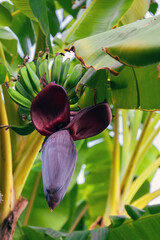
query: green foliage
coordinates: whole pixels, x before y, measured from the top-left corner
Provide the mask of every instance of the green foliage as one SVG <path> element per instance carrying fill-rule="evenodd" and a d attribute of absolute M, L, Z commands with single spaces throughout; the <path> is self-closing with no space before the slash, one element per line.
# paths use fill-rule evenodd
<path fill-rule="evenodd" d="M 1 14 L 0 22 L 0 26 L 7 26 L 11 25 L 12 21 L 12 17 L 10 13 L 4 6 L 0 4 L 0 16 Z"/>
<path fill-rule="evenodd" d="M 160 189 L 150 194 L 150 183 L 159 165 L 159 152 L 152 144 L 154 138 L 158 135 L 160 128 L 157 124 L 160 118 L 159 114 L 154 110 L 160 110 L 159 98 L 160 86 L 160 68 L 158 63 L 160 59 L 159 32 L 160 16 L 143 19 L 148 9 L 152 14 L 156 13 L 158 4 L 154 1 L 144 0 L 116 0 L 112 1 L 106 0 L 81 1 L 64 0 L 42 0 L 38 1 L 32 0 L 12 0 L 13 5 L 5 2 L 0 5 L 0 97 L 0 106 L 0 167 L 7 172 L 6 163 L 9 167 L 9 175 L 0 176 L 0 202 L 3 202 L 2 189 L 6 189 L 10 195 L 7 203 L 9 208 L 5 209 L 6 216 L 14 209 L 20 194 L 28 200 L 28 205 L 19 218 L 13 240 L 52 239 L 67 240 L 98 240 L 159 239 L 160 206 L 147 206 L 149 201 L 160 195 Z M 59 205 L 51 213 L 47 205 L 43 191 L 42 176 L 41 150 L 44 138 L 36 132 L 30 117 L 30 107 L 34 98 L 51 80 L 67 89 L 72 116 L 85 107 L 108 101 L 112 109 L 113 118 L 109 129 L 90 139 L 75 142 L 78 154 L 77 165 L 66 195 Z M 74 50 L 76 58 L 72 60 L 63 60 L 63 54 L 66 50 Z M 83 172 L 84 183 L 77 184 L 77 177 Z M 4 220 L 1 209 L 0 214 L 0 223 Z M 35 55 L 32 52 L 32 45 L 36 45 Z M 21 45 L 22 53 L 17 48 L 17 43 Z M 57 14 L 58 10 L 62 12 L 61 19 Z M 28 55 L 34 55 L 33 59 L 28 59 Z M 70 22 L 66 20 L 70 18 L 74 18 Z M 61 24 L 61 20 L 65 22 L 65 26 Z M 62 38 L 57 33 L 62 33 Z M 12 147 L 8 144 L 11 140 Z M 143 112 L 142 110 L 155 112 Z M 9 85 L 9 89 L 4 88 Z M 11 189 L 6 188 L 11 185 Z"/>

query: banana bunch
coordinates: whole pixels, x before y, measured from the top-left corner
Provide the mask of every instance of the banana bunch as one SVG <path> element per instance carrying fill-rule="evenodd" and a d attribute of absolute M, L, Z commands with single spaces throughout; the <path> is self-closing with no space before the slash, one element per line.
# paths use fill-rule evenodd
<path fill-rule="evenodd" d="M 21 67 L 18 73 L 18 80 L 15 85 L 15 89 L 8 87 L 8 93 L 12 100 L 18 104 L 24 111 L 30 114 L 30 110 L 31 104 L 36 95 L 40 92 L 42 88 L 50 82 L 54 82 L 64 87 L 67 92 L 69 99 L 70 105 L 76 103 L 79 99 L 77 96 L 75 91 L 77 83 L 79 82 L 81 78 L 84 73 L 84 70 L 81 64 L 75 65 L 69 74 L 70 65 L 71 65 L 70 59 L 66 59 L 63 63 L 63 55 L 57 55 L 53 63 L 50 72 L 48 66 L 48 59 L 43 57 L 39 57 L 33 62 L 26 62 L 24 66 Z"/>

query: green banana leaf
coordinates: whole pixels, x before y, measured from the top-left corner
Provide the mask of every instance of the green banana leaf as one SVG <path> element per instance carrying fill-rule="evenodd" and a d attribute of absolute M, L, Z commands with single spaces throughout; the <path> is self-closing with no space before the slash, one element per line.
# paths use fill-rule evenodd
<path fill-rule="evenodd" d="M 31 50 L 28 41 L 30 39 L 32 46 L 35 42 L 35 35 L 32 23 L 30 19 L 26 17 L 23 13 L 19 13 L 19 14 L 14 16 L 13 19 L 12 25 L 10 27 L 11 30 L 16 34 L 18 38 L 23 51 L 24 55 L 30 54 Z"/>
<path fill-rule="evenodd" d="M 22 227 L 21 231 L 23 232 L 23 239 L 28 240 L 33 240 L 37 239 L 44 240 L 44 239 L 51 240 L 62 240 L 60 239 L 69 240 L 75 239 L 78 240 L 90 240 L 88 239 L 97 240 L 126 240 L 130 239 L 131 240 L 150 239 L 159 240 L 160 217 L 160 213 L 150 214 L 151 213 L 145 214 L 144 212 L 144 215 L 136 220 L 129 220 L 121 221 L 121 225 L 120 226 L 112 225 L 109 227 L 101 228 L 94 230 L 90 231 L 84 230 L 86 231 L 76 231 L 70 234 L 66 234 L 49 229 L 33 227 L 29 227 L 29 226 Z M 130 207 L 130 211 L 132 208 L 132 214 L 137 212 L 137 209 L 136 209 L 131 206 Z M 156 206 L 157 210 L 158 206 Z"/>
<path fill-rule="evenodd" d="M 12 17 L 10 13 L 7 8 L 5 8 L 1 3 L 0 5 L 0 17 L 1 15 L 0 20 L 0 26 L 6 27 L 7 26 L 11 25 L 12 21 Z"/>
<path fill-rule="evenodd" d="M 17 8 L 18 9 L 28 17 L 34 20 L 36 20 L 36 18 L 35 18 L 30 6 L 29 1 L 30 0 L 20 0 L 22 1 L 17 0 L 13 0 L 11 1 Z"/>
<path fill-rule="evenodd" d="M 17 41 L 11 32 L 11 31 L 8 30 L 2 27 L 0 27 L 0 58 L 1 62 L 5 65 L 10 74 L 13 74 L 11 75 L 15 76 L 15 71 L 14 73 L 15 68 L 17 71 L 17 65 L 21 65 L 22 64 L 22 60 L 19 55 L 17 51 Z"/>
<path fill-rule="evenodd" d="M 72 44 L 71 50 L 74 50 L 77 58 L 82 61 L 83 64 L 88 67 L 92 67 L 97 70 L 101 68 L 109 68 L 115 69 L 118 65 L 116 60 L 120 61 L 124 64 L 131 66 L 144 66 L 156 63 L 160 61 L 160 16 L 157 16 L 142 20 L 114 29 L 86 38 L 78 40 Z M 116 59 L 115 61 L 108 56 L 110 55 Z"/>
<path fill-rule="evenodd" d="M 43 31 L 47 36 L 49 32 L 49 23 L 47 13 L 46 6 L 46 2 L 47 1 L 43 0 L 38 1 L 38 5 L 36 0 L 29 0 L 29 4 L 35 17 L 39 22 L 42 28 Z"/>
<path fill-rule="evenodd" d="M 146 67 L 140 68 L 134 68 L 126 67 L 122 69 L 120 74 L 116 78 L 115 76 L 111 76 L 111 90 L 112 102 L 115 108 L 135 109 L 146 110 L 158 110 L 160 109 L 159 98 L 160 86 L 160 82 L 158 76 L 159 72 L 158 71 L 158 66 L 156 63 L 155 65 L 151 65 Z"/>
<path fill-rule="evenodd" d="M 142 19 L 147 11 L 149 7 L 150 3 L 150 0 L 144 0 L 140 1 L 138 0 L 134 0 L 130 8 L 129 8 L 127 12 L 121 20 L 121 21 L 123 25 L 136 21 L 138 19 Z"/>
<path fill-rule="evenodd" d="M 67 13 L 71 15 L 75 18 L 76 18 L 78 11 L 78 9 L 72 9 L 73 1 L 71 0 L 64 0 L 66 1 L 62 0 L 57 0 L 57 1 L 60 5 Z"/>
<path fill-rule="evenodd" d="M 135 221 L 129 221 L 120 226 L 121 227 L 111 229 L 109 233 L 109 240 L 128 240 L 128 236 L 130 240 L 150 239 L 158 240 L 159 238 L 160 219 L 160 214 L 158 213 L 154 215 L 149 215 L 142 217 Z"/>
<path fill-rule="evenodd" d="M 133 2 L 133 0 L 126 0 L 122 1 L 118 0 L 107 1 L 105 0 L 93 0 L 92 2 L 82 15 L 78 18 L 71 28 L 69 32 L 65 38 L 65 42 L 70 43 L 79 39 L 80 39 L 100 33 L 112 28 L 123 16 L 131 6 Z"/>

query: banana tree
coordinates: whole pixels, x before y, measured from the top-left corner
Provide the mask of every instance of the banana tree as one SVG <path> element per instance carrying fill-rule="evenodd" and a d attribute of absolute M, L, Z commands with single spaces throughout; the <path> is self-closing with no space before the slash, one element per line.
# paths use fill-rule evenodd
<path fill-rule="evenodd" d="M 0 233 L 1 239 L 126 239 L 132 235 L 133 239 L 151 238 L 158 239 L 159 235 L 159 206 L 147 206 L 149 202 L 160 194 L 160 189 L 150 194 L 150 182 L 160 164 L 159 151 L 153 146 L 153 141 L 159 132 L 159 113 L 154 111 L 159 109 L 159 15 L 148 19 L 143 19 L 148 9 L 154 14 L 158 5 L 148 0 L 112 1 L 97 0 L 89 1 L 60 1 L 41 0 L 37 7 L 37 1 L 20 1 L 12 0 L 13 5 L 6 2 L 0 4 L 0 12 L 2 17 L 0 21 L 0 82 L 1 86 L 0 103 L 0 166 Z M 63 27 L 57 11 L 63 10 L 62 19 L 66 19 L 70 16 L 71 21 Z M 73 51 L 76 57 L 71 61 L 63 58 L 65 51 Z M 76 177 L 84 169 L 85 183 L 77 184 Z M 34 59 L 29 59 L 32 49 L 30 45 L 36 43 Z M 25 58 L 17 51 L 17 38 Z M 58 38 L 56 32 L 62 32 L 62 37 Z M 78 157 L 76 164 L 76 150 Z"/>

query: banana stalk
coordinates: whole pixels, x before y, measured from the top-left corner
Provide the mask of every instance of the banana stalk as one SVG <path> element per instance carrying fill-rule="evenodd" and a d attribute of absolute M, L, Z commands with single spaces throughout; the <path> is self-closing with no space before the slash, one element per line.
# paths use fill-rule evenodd
<path fill-rule="evenodd" d="M 126 202 L 128 204 L 129 204 L 138 190 L 142 185 L 145 181 L 151 174 L 153 172 L 160 166 L 160 156 L 159 158 L 147 167 L 140 175 L 135 181 L 133 181 L 129 190 L 128 196 Z"/>
<path fill-rule="evenodd" d="M 0 205 L 0 224 L 2 224 L 3 220 L 6 218 L 9 213 L 13 208 L 14 204 L 14 198 L 13 185 L 12 166 L 12 158 L 11 143 L 10 134 L 9 130 L 5 132 L 5 129 L 1 129 L 0 132 L 0 192 L 2 195 L 2 202 Z M 0 93 L 0 125 L 8 125 L 8 121 L 5 106 Z"/>
<path fill-rule="evenodd" d="M 17 166 L 14 172 L 14 184 L 16 195 L 16 200 L 18 200 L 20 196 L 27 178 L 31 169 L 35 159 L 40 149 L 44 139 L 44 136 L 41 135 L 35 130 L 31 135 L 30 141 L 27 141 L 25 148 L 23 152 L 25 151 L 25 154 L 21 155 L 21 160 Z"/>
<path fill-rule="evenodd" d="M 132 203 L 132 206 L 142 209 L 147 206 L 147 205 L 150 201 L 154 199 L 160 195 L 160 189 L 157 190 L 151 193 L 148 193 L 139 198 Z"/>
<path fill-rule="evenodd" d="M 5 107 L 7 114 L 8 121 L 9 125 L 19 125 L 20 123 L 19 119 L 18 112 L 16 104 L 12 101 L 8 94 L 6 87 L 3 85 L 2 84 L 3 95 L 4 97 Z M 12 159 L 14 162 L 14 157 L 17 151 L 18 143 L 19 140 L 21 136 L 18 136 L 14 131 L 10 131 L 11 140 L 12 154 Z M 9 77 L 6 77 L 6 81 L 7 79 Z"/>
<path fill-rule="evenodd" d="M 115 215 L 119 213 L 119 208 L 120 190 L 119 174 L 120 168 L 120 158 L 119 160 L 120 153 L 120 147 L 118 139 L 119 131 L 118 120 L 119 122 L 119 114 L 118 109 L 116 109 L 115 120 L 115 133 L 114 142 L 113 153 L 113 157 L 111 171 L 110 183 L 109 192 L 109 197 L 108 197 L 105 211 L 104 218 L 104 222 L 106 226 L 110 224 L 110 220 L 109 216 L 111 215 Z"/>

